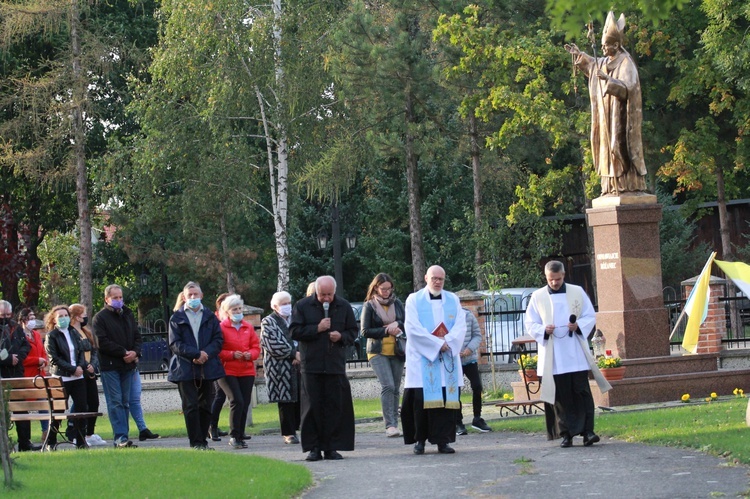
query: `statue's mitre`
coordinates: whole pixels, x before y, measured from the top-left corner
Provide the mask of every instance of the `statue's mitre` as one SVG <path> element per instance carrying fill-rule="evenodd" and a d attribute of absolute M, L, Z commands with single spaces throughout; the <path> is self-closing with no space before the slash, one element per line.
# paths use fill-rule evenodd
<path fill-rule="evenodd" d="M 624 14 L 620 15 L 619 19 L 615 21 L 614 13 L 609 10 L 603 30 L 602 42 L 608 41 L 613 42 L 619 42 L 620 46 L 622 46 L 624 38 L 625 19 Z"/>

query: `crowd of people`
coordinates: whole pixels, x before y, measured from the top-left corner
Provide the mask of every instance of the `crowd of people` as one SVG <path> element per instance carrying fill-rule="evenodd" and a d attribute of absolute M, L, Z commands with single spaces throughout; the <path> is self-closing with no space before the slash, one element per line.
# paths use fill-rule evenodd
<path fill-rule="evenodd" d="M 245 318 L 241 296 L 224 292 L 217 300 L 215 313 L 203 305 L 203 293 L 198 282 L 188 282 L 179 294 L 169 324 L 168 342 L 172 353 L 167 380 L 177 385 L 190 447 L 201 450 L 214 450 L 207 443 L 227 435 L 217 427 L 224 400 L 229 400 L 229 445 L 234 449 L 247 449 L 250 436 L 246 434 L 258 361 L 262 355 L 269 401 L 278 405 L 280 430 L 285 444 L 300 444 L 309 461 L 344 459 L 340 452 L 354 450 L 355 432 L 353 402 L 346 367 L 346 353 L 359 336 L 367 339 L 367 358 L 381 386 L 381 403 L 386 438 L 401 437 L 417 456 L 425 453 L 426 442 L 436 445 L 439 454 L 453 454 L 456 436 L 466 435 L 459 394 L 466 375 L 472 387 L 472 427 L 481 433 L 492 431 L 482 417 L 482 385 L 477 362 L 482 335 L 477 320 L 454 293 L 444 289 L 446 277 L 443 267 L 431 266 L 425 276 L 426 287 L 409 295 L 404 305 L 396 296 L 392 277 L 379 272 L 369 285 L 358 328 L 351 305 L 336 293 L 336 280 L 323 275 L 310 284 L 307 295 L 295 304 L 287 291 L 275 292 L 270 302 L 272 313 L 262 319 L 260 336 Z M 94 316 L 89 329 L 87 309 L 80 304 L 54 306 L 40 322 L 32 309 L 23 308 L 13 321 L 12 306 L 0 300 L 0 376 L 7 377 L 60 376 L 72 404 L 69 411 L 92 416 L 73 419 L 63 435 L 79 448 L 107 444 L 95 432 L 99 402 L 96 378 L 100 377 L 116 448 L 137 447 L 129 438 L 129 415 L 135 420 L 141 441 L 160 437 L 146 427 L 140 402 L 141 384 L 138 369 L 142 339 L 132 311 L 125 305 L 121 286 L 109 285 L 104 292 L 105 306 Z M 593 430 L 593 402 L 588 385 L 588 373 L 593 368 L 580 337 L 593 326 L 594 314 L 590 301 L 578 287 L 565 284 L 562 262 L 550 262 L 545 269 L 548 285 L 533 294 L 525 327 L 538 342 L 549 439 L 562 438 L 562 447 L 571 447 L 573 435 L 582 435 L 586 447 L 600 440 Z M 31 440 L 30 422 L 17 422 L 18 451 L 40 450 Z M 49 427 L 42 421 L 43 441 L 53 449 L 61 432 L 57 420 Z M 399 392 L 404 379 L 403 400 Z"/>

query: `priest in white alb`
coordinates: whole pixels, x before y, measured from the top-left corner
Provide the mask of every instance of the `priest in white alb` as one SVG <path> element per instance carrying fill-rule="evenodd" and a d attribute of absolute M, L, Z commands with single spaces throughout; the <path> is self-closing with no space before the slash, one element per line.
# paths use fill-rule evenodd
<path fill-rule="evenodd" d="M 611 388 L 598 369 L 589 349 L 587 338 L 595 325 L 595 311 L 589 298 L 581 287 L 564 282 L 565 268 L 560 261 L 550 261 L 545 266 L 545 275 L 548 285 L 533 292 L 525 316 L 526 331 L 537 341 L 539 354 L 538 371 L 542 379 L 541 398 L 545 403 L 545 411 L 548 439 L 562 438 L 561 447 L 571 447 L 573 436 L 582 435 L 584 446 L 589 446 L 601 440 L 594 432 L 594 403 L 587 376 L 592 371 L 601 391 L 605 392 Z"/>
<path fill-rule="evenodd" d="M 405 387 L 401 415 L 404 440 L 405 444 L 414 444 L 414 453 L 418 455 L 424 454 L 426 441 L 436 445 L 440 454 L 454 454 L 454 449 L 448 444 L 455 441 L 455 428 L 459 407 L 459 387 L 464 385 L 460 354 L 466 330 L 465 314 L 456 295 L 443 289 L 445 281 L 445 271 L 439 266 L 430 266 L 425 277 L 426 287 L 409 295 L 405 303 L 406 355 L 406 366 Z"/>

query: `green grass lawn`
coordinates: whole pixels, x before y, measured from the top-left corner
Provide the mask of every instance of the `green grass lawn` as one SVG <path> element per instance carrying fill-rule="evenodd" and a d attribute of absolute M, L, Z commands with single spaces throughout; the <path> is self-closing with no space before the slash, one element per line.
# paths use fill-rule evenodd
<path fill-rule="evenodd" d="M 750 428 L 746 427 L 745 418 L 748 402 L 747 398 L 733 398 L 707 403 L 690 403 L 671 408 L 625 412 L 616 412 L 596 414 L 596 433 L 625 441 L 667 446 L 693 448 L 715 455 L 725 457 L 735 462 L 750 465 Z M 491 421 L 491 426 L 496 430 L 528 432 L 546 432 L 543 415 Z"/>
<path fill-rule="evenodd" d="M 57 497 L 61 498 L 106 497 L 120 498 L 177 497 L 186 498 L 209 497 L 237 497 L 286 498 L 295 496 L 312 483 L 311 472 L 303 466 L 250 455 L 238 455 L 222 452 L 203 452 L 191 450 L 146 449 L 120 450 L 99 448 L 83 452 L 69 451 L 49 453 L 31 453 L 15 454 L 14 489 L 4 491 L 4 497 Z"/>
<path fill-rule="evenodd" d="M 55 497 L 91 497 L 105 495 L 116 497 L 189 497 L 212 496 L 211 484 L 222 483 L 221 496 L 280 497 L 295 496 L 312 483 L 311 473 L 303 466 L 249 455 L 238 455 L 221 452 L 199 452 L 187 449 L 172 450 L 142 448 L 134 451 L 94 448 L 87 452 L 27 453 L 15 454 L 14 479 L 20 485 L 7 496 L 12 497 L 37 497 L 55 490 Z M 690 403 L 671 408 L 596 414 L 596 432 L 605 437 L 656 445 L 693 448 L 743 464 L 750 464 L 750 431 L 745 424 L 746 398 L 731 398 L 708 403 Z M 178 411 L 146 414 L 146 419 L 150 428 L 166 437 L 186 437 L 184 421 Z M 490 420 L 490 424 L 496 431 L 545 432 L 543 415 Z M 253 409 L 253 427 L 247 430 L 256 434 L 265 430 L 278 431 L 278 413 L 276 404 L 262 404 Z M 381 416 L 379 399 L 355 400 L 355 418 L 377 418 Z M 60 477 L 80 476 L 85 476 L 86 484 L 109 484 L 89 495 L 94 489 L 88 488 L 60 487 Z M 101 418 L 96 432 L 109 441 L 112 436 L 108 419 Z M 228 409 L 224 409 L 221 422 L 223 428 L 228 429 Z M 461 397 L 465 405 L 472 403 L 468 397 Z M 212 478 L 208 480 L 196 480 L 196 476 Z M 34 426 L 35 440 L 39 429 Z M 137 479 L 125 480 L 133 475 Z"/>

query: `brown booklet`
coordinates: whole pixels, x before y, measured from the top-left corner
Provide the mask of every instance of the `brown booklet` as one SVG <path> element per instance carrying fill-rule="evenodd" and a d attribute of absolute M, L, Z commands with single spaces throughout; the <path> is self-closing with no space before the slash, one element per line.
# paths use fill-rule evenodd
<path fill-rule="evenodd" d="M 442 322 L 433 330 L 432 335 L 442 338 L 446 336 L 449 332 L 447 328 L 443 322 Z"/>

